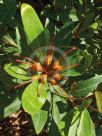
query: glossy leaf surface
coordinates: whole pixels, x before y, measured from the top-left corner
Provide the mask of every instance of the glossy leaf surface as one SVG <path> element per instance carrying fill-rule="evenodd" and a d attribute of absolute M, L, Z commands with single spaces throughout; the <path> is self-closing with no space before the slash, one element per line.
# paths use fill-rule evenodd
<path fill-rule="evenodd" d="M 23 79 L 21 80 L 26 80 L 30 79 L 30 76 L 28 74 L 27 69 L 25 65 L 15 65 L 11 63 L 7 64 L 6 64 L 4 68 L 7 73 L 12 76 L 16 78 Z"/>
<path fill-rule="evenodd" d="M 32 114 L 32 119 L 35 130 L 37 134 L 39 134 L 43 128 L 47 120 L 48 116 L 48 112 L 46 111 L 40 110 L 39 112 L 33 115 Z"/>
<path fill-rule="evenodd" d="M 45 31 L 41 22 L 40 21 L 38 16 L 35 11 L 30 5 L 26 4 L 22 4 L 21 7 L 21 14 L 22 20 L 24 27 L 25 32 L 28 40 L 28 44 L 31 45 L 32 49 L 40 48 L 42 46 L 46 46 L 46 42 Z"/>
<path fill-rule="evenodd" d="M 40 93 L 41 91 L 40 96 L 38 96 L 38 92 L 39 84 L 37 80 L 34 80 L 32 83 L 27 86 L 23 93 L 22 98 L 22 105 L 25 111 L 30 114 L 33 115 L 39 112 L 40 112 L 40 110 L 44 104 L 47 98 L 48 84 L 46 83 L 42 83 L 41 87 L 40 88 Z"/>
<path fill-rule="evenodd" d="M 73 95 L 79 97 L 88 95 L 90 93 L 96 89 L 98 84 L 101 82 L 102 82 L 102 75 L 99 75 L 97 76 L 84 81 L 80 81 L 78 84 L 78 86 L 76 90 L 77 91 L 72 92 Z"/>
<path fill-rule="evenodd" d="M 102 113 L 102 92 L 100 91 L 95 91 L 96 102 L 97 106 L 99 112 Z"/>

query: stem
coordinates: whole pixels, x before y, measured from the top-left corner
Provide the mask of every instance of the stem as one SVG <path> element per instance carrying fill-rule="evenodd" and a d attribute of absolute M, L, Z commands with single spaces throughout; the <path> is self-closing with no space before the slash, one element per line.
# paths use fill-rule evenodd
<path fill-rule="evenodd" d="M 14 89 L 15 90 L 24 86 L 28 84 L 34 80 L 32 79 L 28 81 L 26 81 L 18 85 L 13 87 L 12 90 Z"/>
<path fill-rule="evenodd" d="M 78 49 L 77 47 L 73 47 L 69 50 L 60 58 L 59 59 L 56 63 L 59 63 L 65 56 L 66 55 L 70 54 L 71 52 Z"/>
<path fill-rule="evenodd" d="M 94 93 L 90 95 L 83 98 L 81 99 L 83 100 L 94 97 L 96 95 Z"/>
<path fill-rule="evenodd" d="M 32 63 L 21 61 L 23 60 L 16 59 L 17 64 L 18 63 L 27 64 L 25 65 L 30 65 L 31 67 Z"/>
<path fill-rule="evenodd" d="M 97 109 L 91 106 L 89 106 L 87 107 L 96 112 L 99 112 Z"/>
<path fill-rule="evenodd" d="M 36 62 L 30 58 L 29 58 L 25 56 L 20 56 L 20 57 L 28 60 L 32 62 Z"/>

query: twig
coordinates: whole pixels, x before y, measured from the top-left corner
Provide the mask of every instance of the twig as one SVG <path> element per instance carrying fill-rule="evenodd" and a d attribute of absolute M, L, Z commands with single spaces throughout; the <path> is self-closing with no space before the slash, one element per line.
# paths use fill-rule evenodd
<path fill-rule="evenodd" d="M 11 90 L 15 89 L 13 90 L 15 90 L 24 86 L 30 83 L 30 81 L 31 83 L 33 79 L 30 79 L 32 80 L 26 81 L 18 85 L 13 87 Z"/>
<path fill-rule="evenodd" d="M 83 98 L 81 99 L 83 100 L 94 97 L 96 95 L 94 93 L 90 95 Z"/>
<path fill-rule="evenodd" d="M 91 106 L 89 106 L 87 107 L 96 112 L 99 112 L 97 109 Z"/>

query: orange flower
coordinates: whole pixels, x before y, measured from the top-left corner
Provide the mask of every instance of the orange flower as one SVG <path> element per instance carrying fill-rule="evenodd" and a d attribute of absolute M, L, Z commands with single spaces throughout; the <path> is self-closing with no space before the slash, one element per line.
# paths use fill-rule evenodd
<path fill-rule="evenodd" d="M 38 62 L 36 62 L 36 61 L 26 57 L 23 57 L 27 60 L 31 62 L 26 62 L 19 60 L 15 60 L 18 62 L 26 64 L 30 69 L 32 71 L 33 71 L 37 72 L 37 76 L 34 76 L 32 77 L 36 79 L 40 81 L 38 82 L 44 82 L 46 81 L 54 85 L 59 83 L 61 79 L 62 78 L 64 77 L 60 74 L 62 70 L 75 67 L 79 65 L 79 64 L 70 65 L 66 66 L 62 66 L 60 62 L 61 62 L 65 55 L 66 55 L 72 52 L 73 51 L 79 49 L 75 47 L 73 47 L 69 50 L 59 59 L 57 60 L 59 61 L 55 61 L 53 60 L 54 48 L 55 50 L 54 43 L 54 38 L 52 38 L 51 43 L 47 51 L 47 53 L 44 63 L 42 65 Z"/>

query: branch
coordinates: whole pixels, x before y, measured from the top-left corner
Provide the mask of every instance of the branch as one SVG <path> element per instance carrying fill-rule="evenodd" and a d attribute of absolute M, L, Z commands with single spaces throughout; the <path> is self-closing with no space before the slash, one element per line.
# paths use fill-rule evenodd
<path fill-rule="evenodd" d="M 32 82 L 34 80 L 32 79 L 28 81 L 26 81 L 18 85 L 13 87 L 11 90 L 16 90 Z"/>

